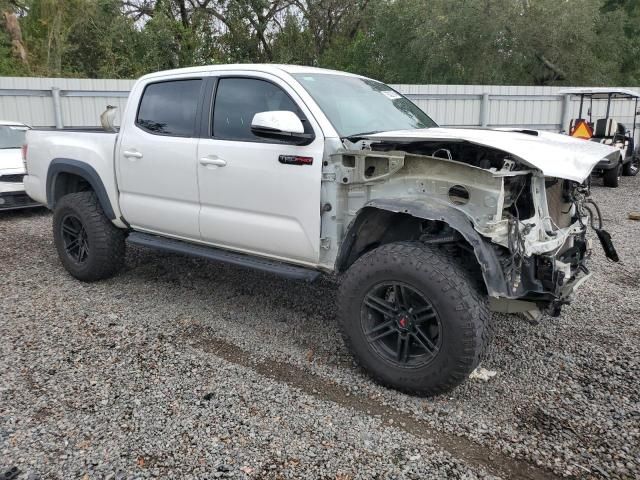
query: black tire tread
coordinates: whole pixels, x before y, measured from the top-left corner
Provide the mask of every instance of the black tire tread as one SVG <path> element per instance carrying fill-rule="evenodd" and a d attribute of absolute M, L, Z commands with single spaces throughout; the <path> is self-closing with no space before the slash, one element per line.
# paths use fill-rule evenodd
<path fill-rule="evenodd" d="M 467 314 L 467 320 L 464 332 L 466 348 L 458 358 L 455 367 L 444 383 L 426 389 L 417 387 L 406 388 L 391 384 L 367 369 L 368 374 L 379 383 L 411 394 L 424 395 L 437 395 L 450 390 L 466 380 L 469 375 L 478 365 L 486 352 L 491 339 L 491 317 L 485 296 L 474 287 L 474 281 L 453 256 L 444 250 L 417 242 L 396 242 L 381 246 L 365 254 L 356 261 L 342 277 L 338 305 L 339 323 L 342 336 L 348 349 L 360 366 L 364 367 L 358 358 L 344 325 L 349 304 L 356 300 L 344 292 L 353 291 L 355 286 L 365 278 L 370 267 L 376 262 L 397 261 L 430 275 L 436 275 L 441 279 L 442 292 L 449 293 L 455 298 L 461 315 Z"/>
<path fill-rule="evenodd" d="M 89 190 L 65 195 L 56 204 L 53 220 L 54 237 L 59 255 L 64 266 L 72 275 L 82 281 L 91 282 L 109 278 L 116 274 L 124 265 L 125 255 L 125 231 L 116 227 L 106 216 L 94 192 Z M 71 209 L 81 218 L 86 231 L 91 235 L 90 268 L 83 271 L 70 267 L 66 260 L 66 254 L 56 232 L 57 228 L 65 209 Z"/>
<path fill-rule="evenodd" d="M 603 177 L 603 182 L 604 186 L 611 188 L 617 188 L 619 185 L 619 171 L 621 170 L 621 166 L 619 165 L 614 168 L 605 171 Z"/>

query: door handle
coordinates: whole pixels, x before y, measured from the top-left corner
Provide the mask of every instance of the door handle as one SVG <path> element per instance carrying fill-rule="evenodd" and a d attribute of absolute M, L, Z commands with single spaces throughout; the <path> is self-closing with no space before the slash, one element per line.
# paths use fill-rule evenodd
<path fill-rule="evenodd" d="M 133 151 L 126 150 L 123 152 L 123 156 L 126 158 L 130 158 L 141 159 L 143 156 L 143 154 L 137 151 L 133 150 Z"/>
<path fill-rule="evenodd" d="M 202 157 L 200 160 L 200 164 L 206 166 L 214 166 L 223 167 L 227 165 L 227 163 L 225 160 L 215 157 Z"/>

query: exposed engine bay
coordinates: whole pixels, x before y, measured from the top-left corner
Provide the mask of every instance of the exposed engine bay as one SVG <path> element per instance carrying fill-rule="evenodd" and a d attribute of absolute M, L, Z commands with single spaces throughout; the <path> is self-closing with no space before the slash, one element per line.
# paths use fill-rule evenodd
<path fill-rule="evenodd" d="M 503 168 L 505 160 L 513 160 L 510 154 L 497 149 L 477 145 L 466 142 L 412 142 L 408 143 L 398 142 L 381 142 L 371 144 L 371 151 L 402 151 L 413 154 L 458 161 L 472 166 L 488 170 L 491 169 L 499 170 Z"/>
<path fill-rule="evenodd" d="M 398 213 L 438 212 L 433 218 L 423 215 L 419 240 L 442 245 L 456 244 L 477 255 L 490 297 L 530 302 L 557 314 L 573 290 L 590 274 L 585 264 L 591 250 L 591 243 L 587 236 L 588 227 L 592 226 L 602 243 L 608 257 L 617 261 L 617 256 L 607 233 L 603 230 L 599 209 L 590 197 L 589 183 L 544 176 L 542 172 L 523 163 L 513 156 L 501 150 L 466 142 L 426 141 L 416 142 L 362 141 L 332 156 L 324 170 L 335 179 L 336 189 L 328 188 L 324 194 L 335 197 L 337 207 L 333 216 L 337 222 L 339 238 L 361 209 L 387 198 L 387 205 L 398 204 Z M 488 267 L 478 255 L 478 247 L 448 223 L 445 212 L 452 209 L 462 212 L 498 261 L 502 277 L 498 282 L 488 278 Z M 400 205 L 409 205 L 404 211 Z"/>

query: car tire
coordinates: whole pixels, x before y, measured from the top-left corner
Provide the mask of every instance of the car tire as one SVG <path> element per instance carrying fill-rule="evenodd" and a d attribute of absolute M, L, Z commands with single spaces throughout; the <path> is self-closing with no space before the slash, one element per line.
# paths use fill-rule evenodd
<path fill-rule="evenodd" d="M 372 378 L 383 385 L 409 393 L 420 395 L 435 395 L 448 391 L 463 382 L 478 365 L 489 341 L 490 331 L 490 318 L 486 298 L 475 289 L 473 280 L 456 260 L 442 250 L 417 242 L 401 242 L 383 245 L 363 255 L 343 274 L 338 296 L 338 319 L 346 345 L 357 361 Z"/>
<path fill-rule="evenodd" d="M 618 166 L 605 171 L 603 176 L 603 180 L 604 186 L 612 188 L 617 188 L 619 185 L 620 178 L 622 171 L 622 166 L 620 163 Z"/>
<path fill-rule="evenodd" d="M 55 206 L 53 218 L 53 233 L 54 241 L 60 260 L 67 271 L 77 279 L 88 282 L 109 278 L 119 271 L 124 264 L 125 252 L 125 231 L 118 228 L 106 217 L 94 192 L 86 191 L 66 195 L 59 200 Z"/>
<path fill-rule="evenodd" d="M 635 151 L 632 157 L 629 162 L 624 165 L 622 173 L 625 176 L 636 176 L 640 168 L 640 155 Z"/>

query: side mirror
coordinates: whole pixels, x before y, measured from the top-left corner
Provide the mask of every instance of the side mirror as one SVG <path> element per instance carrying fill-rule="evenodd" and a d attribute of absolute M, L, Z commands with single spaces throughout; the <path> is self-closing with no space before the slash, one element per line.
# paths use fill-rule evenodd
<path fill-rule="evenodd" d="M 259 112 L 254 115 L 251 125 L 251 129 L 254 134 L 260 136 L 285 139 L 287 138 L 300 139 L 307 139 L 312 138 L 312 135 L 305 134 L 303 124 L 297 115 L 290 111 L 268 111 L 266 112 Z"/>

